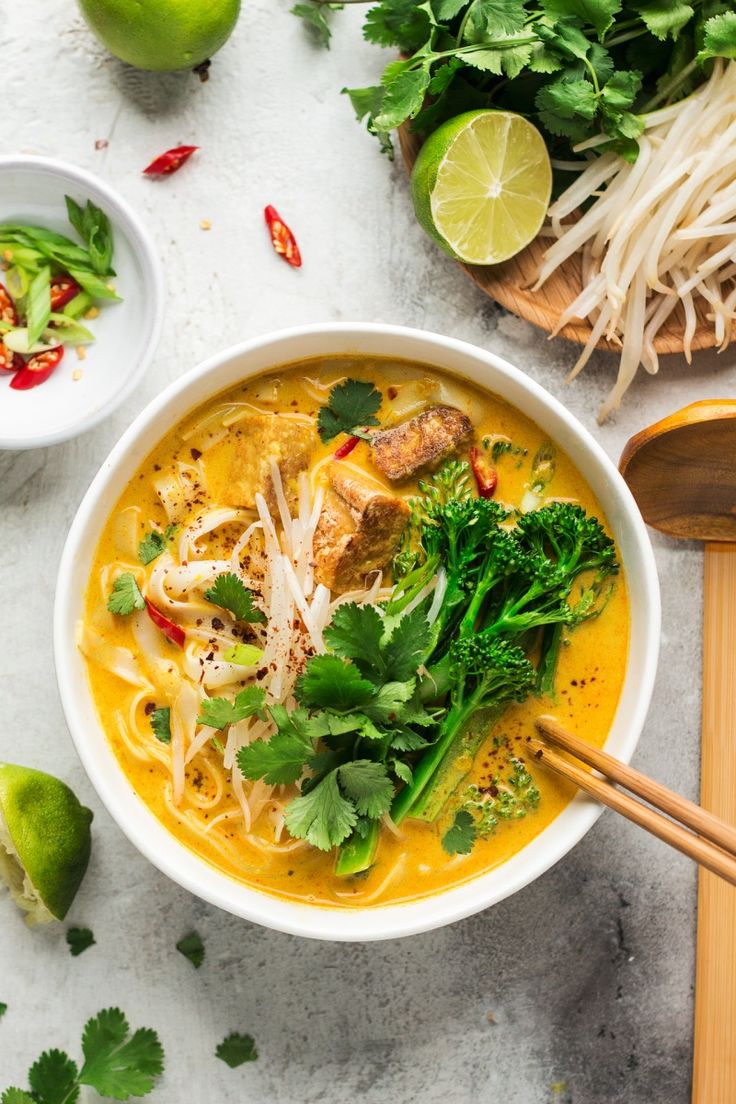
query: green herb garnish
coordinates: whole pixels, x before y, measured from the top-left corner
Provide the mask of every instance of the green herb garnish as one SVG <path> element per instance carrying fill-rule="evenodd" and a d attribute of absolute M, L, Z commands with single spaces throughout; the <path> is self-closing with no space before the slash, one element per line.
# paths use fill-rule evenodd
<path fill-rule="evenodd" d="M 258 1052 L 253 1037 L 247 1034 L 231 1033 L 217 1046 L 215 1055 L 231 1068 L 236 1068 L 245 1063 L 257 1060 Z"/>
<path fill-rule="evenodd" d="M 476 837 L 476 829 L 472 815 L 465 810 L 457 810 L 452 825 L 442 837 L 442 845 L 445 851 L 450 855 L 471 853 Z"/>
<path fill-rule="evenodd" d="M 204 597 L 212 603 L 230 611 L 236 620 L 252 623 L 265 623 L 267 619 L 264 613 L 253 604 L 253 592 L 246 587 L 238 576 L 233 573 L 224 573 L 217 576 L 212 587 L 208 588 L 204 593 Z"/>
<path fill-rule="evenodd" d="M 138 553 L 141 563 L 145 565 L 151 562 L 164 552 L 173 538 L 177 528 L 177 525 L 169 525 L 164 532 L 155 529 L 145 534 L 139 545 Z"/>
<path fill-rule="evenodd" d="M 170 744 L 171 740 L 171 711 L 170 707 L 161 707 L 153 710 L 150 715 L 150 721 L 152 730 L 156 738 L 161 742 L 165 744 Z"/>
<path fill-rule="evenodd" d="M 108 598 L 107 609 L 112 613 L 122 615 L 129 615 L 135 610 L 141 610 L 145 608 L 145 601 L 136 581 L 135 576 L 129 571 L 118 576 L 113 583 L 113 588 Z"/>
<path fill-rule="evenodd" d="M 2 1094 L 2 1104 L 77 1104 L 81 1086 L 90 1086 L 100 1095 L 122 1101 L 148 1094 L 152 1090 L 155 1078 L 163 1071 L 164 1053 L 156 1033 L 146 1027 L 131 1033 L 125 1015 L 116 1007 L 101 1011 L 85 1025 L 82 1041 L 83 1061 L 81 1068 L 62 1051 L 55 1049 L 45 1051 L 28 1071 L 30 1093 L 17 1088 L 9 1088 Z"/>
<path fill-rule="evenodd" d="M 379 424 L 375 416 L 380 407 L 382 400 L 381 394 L 372 383 L 353 379 L 348 379 L 331 389 L 327 405 L 321 407 L 318 416 L 318 430 L 321 439 L 325 444 L 341 433 L 357 436 L 363 435 L 362 427 L 375 426 Z"/>
<path fill-rule="evenodd" d="M 217 729 L 221 729 L 245 719 L 251 716 L 261 714 L 265 703 L 265 692 L 260 687 L 249 686 L 238 693 L 233 701 L 223 698 L 210 698 L 202 702 L 200 713 L 196 722 Z"/>
<path fill-rule="evenodd" d="M 199 969 L 204 961 L 205 953 L 205 948 L 201 936 L 195 931 L 193 931 L 179 941 L 176 945 L 176 949 L 191 962 L 195 969 Z"/>
<path fill-rule="evenodd" d="M 2 1002 L 0 1002 L 0 1017 L 2 1017 L 6 1012 L 8 1007 L 6 1003 Z"/>
<path fill-rule="evenodd" d="M 66 933 L 66 939 L 72 956 L 77 957 L 90 947 L 96 943 L 94 936 L 91 930 L 87 928 L 70 927 Z"/>

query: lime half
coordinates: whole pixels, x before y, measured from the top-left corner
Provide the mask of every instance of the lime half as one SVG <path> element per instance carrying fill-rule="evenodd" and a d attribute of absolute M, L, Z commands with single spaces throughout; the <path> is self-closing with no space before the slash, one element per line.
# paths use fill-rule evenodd
<path fill-rule="evenodd" d="M 0 875 L 7 883 L 14 901 L 27 913 L 27 922 L 32 925 L 63 919 L 70 907 L 86 871 L 91 849 L 91 811 L 82 805 L 66 784 L 47 774 L 22 766 L 0 763 Z"/>
<path fill-rule="evenodd" d="M 420 150 L 412 174 L 412 194 L 417 217 L 424 230 L 456 259 L 472 264 L 485 265 L 500 263 L 515 255 L 533 240 L 543 224 L 550 198 L 552 179 L 550 159 L 541 133 L 521 115 L 504 111 L 486 110 L 467 112 L 449 120 L 432 133 Z"/>

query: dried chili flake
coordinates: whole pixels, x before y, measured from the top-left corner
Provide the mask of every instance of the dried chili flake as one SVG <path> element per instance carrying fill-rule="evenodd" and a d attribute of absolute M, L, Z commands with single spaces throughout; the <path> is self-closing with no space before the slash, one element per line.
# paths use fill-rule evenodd
<path fill-rule="evenodd" d="M 264 208 L 265 220 L 270 232 L 274 250 L 288 262 L 292 267 L 301 267 L 302 261 L 299 248 L 293 233 L 273 206 L 269 205 Z"/>

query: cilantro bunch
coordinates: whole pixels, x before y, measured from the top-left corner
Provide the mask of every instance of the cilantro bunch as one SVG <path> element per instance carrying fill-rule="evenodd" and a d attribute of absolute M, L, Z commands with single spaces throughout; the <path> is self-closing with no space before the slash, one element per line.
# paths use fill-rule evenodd
<path fill-rule="evenodd" d="M 634 158 L 643 124 L 640 113 L 688 93 L 706 76 L 709 59 L 716 57 L 736 58 L 736 15 L 733 4 L 709 0 L 422 0 L 381 0 L 366 13 L 363 32 L 367 41 L 396 50 L 402 57 L 387 64 L 379 85 L 347 89 L 357 116 L 378 137 L 383 151 L 391 153 L 390 131 L 411 119 L 413 129 L 427 135 L 445 120 L 467 110 L 492 107 L 520 112 L 541 128 L 552 147 L 577 143 L 603 133 L 625 155 Z M 341 6 L 328 0 L 306 0 L 292 8 L 329 45 L 329 12 Z"/>

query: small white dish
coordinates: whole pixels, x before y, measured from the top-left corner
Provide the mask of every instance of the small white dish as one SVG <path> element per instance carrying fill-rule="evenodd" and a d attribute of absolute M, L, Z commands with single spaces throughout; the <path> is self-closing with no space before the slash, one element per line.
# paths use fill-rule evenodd
<path fill-rule="evenodd" d="M 113 506 L 155 444 L 197 405 L 249 378 L 302 358 L 359 354 L 418 361 L 469 381 L 509 401 L 537 423 L 584 474 L 605 513 L 621 554 L 630 602 L 631 629 L 625 679 L 616 714 L 605 745 L 607 751 L 627 763 L 633 754 L 646 716 L 656 673 L 660 631 L 660 600 L 656 566 L 647 530 L 627 485 L 599 444 L 566 408 L 521 371 L 493 353 L 458 340 L 426 332 L 382 324 L 317 324 L 261 336 L 217 354 L 175 381 L 142 411 L 105 460 L 86 494 L 73 521 L 60 562 L 54 616 L 54 646 L 56 673 L 64 712 L 80 758 L 102 802 L 134 845 L 158 868 L 189 891 L 231 913 L 271 928 L 301 936 L 329 940 L 368 941 L 406 936 L 449 924 L 498 902 L 521 889 L 559 861 L 593 826 L 604 807 L 581 793 L 537 836 L 506 862 L 470 880 L 429 897 L 397 904 L 351 909 L 316 907 L 251 889 L 216 869 L 173 836 L 134 792 L 99 721 L 83 658 L 75 643 L 76 623 L 83 615 L 85 593 L 98 540 Z"/>
<path fill-rule="evenodd" d="M 87 347 L 83 361 L 69 345 L 61 363 L 48 381 L 30 391 L 17 391 L 10 388 L 11 375 L 0 372 L 0 449 L 28 449 L 59 443 L 87 431 L 109 415 L 135 388 L 149 365 L 160 337 L 164 310 L 164 287 L 162 269 L 151 238 L 136 214 L 114 190 L 97 177 L 70 164 L 47 158 L 21 155 L 0 157 L 0 221 L 37 225 L 78 240 L 67 219 L 64 195 L 69 194 L 83 206 L 89 198 L 108 215 L 113 228 L 115 284 L 123 302 L 105 304 L 89 327 L 97 339 Z"/>

